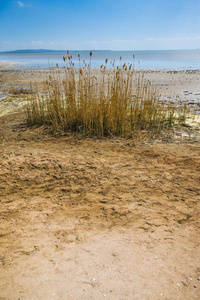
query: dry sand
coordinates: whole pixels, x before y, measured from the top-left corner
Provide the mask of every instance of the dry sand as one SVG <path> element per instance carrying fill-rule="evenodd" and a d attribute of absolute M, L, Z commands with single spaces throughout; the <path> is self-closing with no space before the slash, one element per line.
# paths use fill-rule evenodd
<path fill-rule="evenodd" d="M 11 96 L 0 100 L 2 113 L 0 120 L 0 293 L 0 299 L 45 299 L 124 299 L 153 300 L 162 299 L 187 300 L 200 298 L 199 200 L 200 138 L 198 129 L 176 127 L 174 131 L 156 141 L 146 142 L 119 139 L 107 140 L 92 139 L 69 135 L 53 137 L 48 135 L 45 128 L 27 128 L 23 123 L 23 115 L 19 111 L 18 101 L 23 102 L 23 96 Z M 199 73 L 171 73 L 164 72 L 148 72 L 146 75 L 157 80 L 159 89 L 171 93 L 173 89 L 179 93 L 189 90 L 193 93 L 198 93 Z M 1 69 L 0 74 L 0 82 L 3 92 L 8 92 L 11 87 L 4 84 L 27 84 L 33 76 L 33 82 L 44 80 L 46 71 L 36 71 L 32 70 L 14 71 Z"/>

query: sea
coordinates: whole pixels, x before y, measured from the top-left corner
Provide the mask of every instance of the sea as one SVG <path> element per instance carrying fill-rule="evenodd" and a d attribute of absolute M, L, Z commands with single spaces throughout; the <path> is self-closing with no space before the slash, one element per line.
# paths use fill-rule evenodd
<path fill-rule="evenodd" d="M 161 69 L 186 70 L 196 70 L 200 69 L 200 48 L 195 50 L 168 50 L 124 51 L 103 51 L 97 50 L 93 51 L 91 59 L 91 68 L 99 68 L 102 64 L 107 66 L 107 68 L 113 68 L 113 62 L 115 62 L 115 67 L 122 67 L 125 62 L 128 65 L 133 64 L 135 69 L 144 69 L 157 70 Z M 0 63 L 11 63 L 13 68 L 31 68 L 35 69 L 40 68 L 54 68 L 58 63 L 58 67 L 69 66 L 69 62 L 68 58 L 64 63 L 63 56 L 68 56 L 67 51 L 58 51 L 38 50 L 36 51 L 32 50 L 28 52 L 20 50 L 19 52 L 0 52 Z M 69 55 L 72 56 L 72 60 L 75 68 L 84 66 L 90 64 L 90 51 L 69 51 Z M 79 59 L 78 54 L 80 54 L 80 62 Z M 107 58 L 108 62 L 104 63 Z"/>

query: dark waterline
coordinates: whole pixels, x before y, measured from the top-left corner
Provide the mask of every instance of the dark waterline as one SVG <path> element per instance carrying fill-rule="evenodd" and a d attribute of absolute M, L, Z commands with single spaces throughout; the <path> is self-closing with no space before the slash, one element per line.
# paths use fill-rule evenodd
<path fill-rule="evenodd" d="M 133 64 L 136 69 L 140 68 L 143 69 L 174 69 L 179 70 L 190 69 L 195 70 L 200 69 L 200 49 L 195 50 L 169 50 L 135 51 L 93 51 L 91 68 L 99 68 L 101 64 L 105 64 L 105 59 L 108 59 L 107 67 L 112 67 L 111 62 L 115 61 L 115 66 L 122 66 L 125 61 L 128 64 Z M 57 63 L 60 67 L 64 66 L 68 66 L 68 62 L 63 62 L 63 56 L 67 56 L 67 51 L 43 52 L 39 52 L 35 52 L 27 53 L 26 52 L 0 53 L 0 61 L 14 63 L 13 68 L 43 68 L 56 67 Z M 75 68 L 84 66 L 83 59 L 88 65 L 90 60 L 89 51 L 70 51 L 70 55 L 72 55 L 72 59 Z M 80 53 L 81 59 L 81 63 L 78 59 L 78 53 Z M 120 56 L 122 56 L 122 60 L 120 62 Z M 135 58 L 132 57 L 134 53 Z"/>

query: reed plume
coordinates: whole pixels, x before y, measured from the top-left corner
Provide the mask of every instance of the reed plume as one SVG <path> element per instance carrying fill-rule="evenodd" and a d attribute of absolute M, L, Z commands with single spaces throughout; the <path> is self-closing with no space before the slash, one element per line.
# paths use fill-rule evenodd
<path fill-rule="evenodd" d="M 142 71 L 136 73 L 131 64 L 128 68 L 125 62 L 122 67 L 107 69 L 108 58 L 105 61 L 106 65 L 101 65 L 100 70 L 91 70 L 91 64 L 92 50 L 90 53 L 90 62 L 88 67 L 79 67 L 78 72 L 74 67 L 71 55 L 67 52 L 69 66 L 59 69 L 51 70 L 51 74 L 46 83 L 46 95 L 42 97 L 38 95 L 29 100 L 26 108 L 27 124 L 45 124 L 55 131 L 61 131 L 78 132 L 86 136 L 93 135 L 101 137 L 114 135 L 124 137 L 133 137 L 138 136 L 142 133 L 148 135 L 155 135 L 160 133 L 164 129 L 184 121 L 186 116 L 186 107 L 182 106 L 176 107 L 171 103 L 162 102 L 156 90 L 150 81 L 146 80 Z"/>

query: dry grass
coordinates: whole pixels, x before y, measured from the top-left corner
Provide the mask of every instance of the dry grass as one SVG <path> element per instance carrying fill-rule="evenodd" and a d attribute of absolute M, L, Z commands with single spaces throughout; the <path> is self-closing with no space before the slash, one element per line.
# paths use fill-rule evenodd
<path fill-rule="evenodd" d="M 29 100 L 26 108 L 27 122 L 29 125 L 36 124 L 40 125 L 47 124 L 54 131 L 61 131 L 78 132 L 86 136 L 93 135 L 101 137 L 111 135 L 126 137 L 132 137 L 144 133 L 148 135 L 154 135 L 158 134 L 164 129 L 184 121 L 186 116 L 186 107 L 174 104 L 170 102 L 166 103 L 160 101 L 160 97 L 150 81 L 146 80 L 142 72 L 136 73 L 132 66 L 124 64 L 121 68 L 115 66 L 113 61 L 112 68 L 107 68 L 108 60 L 105 60 L 105 65 L 101 66 L 100 70 L 91 69 L 91 64 L 92 52 L 90 52 L 90 60 L 89 65 L 85 64 L 83 68 L 75 69 L 71 56 L 63 57 L 64 61 L 68 62 L 68 67 L 52 69 L 49 77 L 46 83 L 46 96 L 38 96 Z M 79 54 L 78 57 L 81 65 L 81 59 Z"/>

